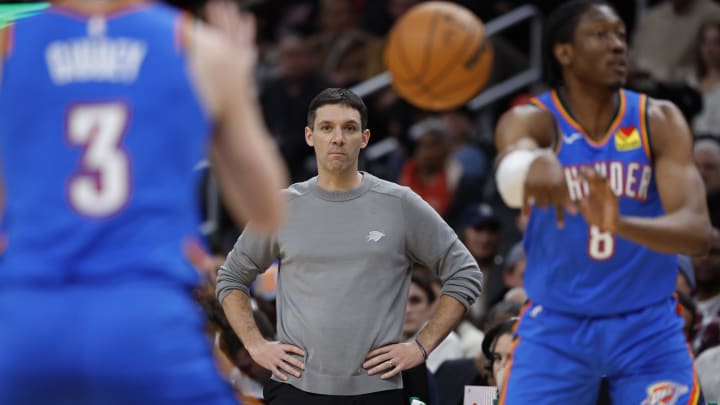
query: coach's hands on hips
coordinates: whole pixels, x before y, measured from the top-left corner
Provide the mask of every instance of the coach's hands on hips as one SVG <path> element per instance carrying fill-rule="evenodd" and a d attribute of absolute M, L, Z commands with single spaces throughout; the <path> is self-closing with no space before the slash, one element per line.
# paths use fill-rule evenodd
<path fill-rule="evenodd" d="M 556 218 L 558 229 L 564 227 L 564 211 L 568 211 L 571 215 L 577 215 L 577 209 L 570 197 L 562 166 L 556 156 L 550 152 L 541 152 L 534 160 L 529 168 L 525 182 L 523 198 L 525 209 L 530 205 L 534 205 L 541 208 L 554 207 L 556 211 Z"/>
<path fill-rule="evenodd" d="M 367 369 L 369 375 L 384 373 L 379 377 L 382 379 L 388 379 L 393 377 L 403 371 L 414 367 L 420 364 L 425 360 L 423 354 L 416 343 L 411 341 L 409 342 L 386 345 L 375 349 L 369 352 L 363 365 L 363 368 Z"/>
<path fill-rule="evenodd" d="M 288 373 L 297 378 L 301 377 L 301 373 L 304 369 L 304 363 L 289 354 L 292 353 L 305 357 L 305 351 L 296 346 L 275 341 L 271 341 L 263 340 L 262 342 L 251 347 L 247 347 L 248 352 L 254 361 L 264 368 L 272 372 L 274 376 L 282 381 L 287 381 L 289 377 L 284 373 Z"/>

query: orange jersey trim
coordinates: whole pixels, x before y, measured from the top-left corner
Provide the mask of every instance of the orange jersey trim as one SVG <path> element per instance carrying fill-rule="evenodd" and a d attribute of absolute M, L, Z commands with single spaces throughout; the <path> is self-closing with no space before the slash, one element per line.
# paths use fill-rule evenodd
<path fill-rule="evenodd" d="M 99 13 L 108 18 L 116 17 L 124 14 L 133 12 L 137 10 L 151 5 L 151 3 L 141 0 L 125 0 L 123 1 L 117 1 L 111 4 L 98 8 L 83 6 L 81 2 L 65 1 L 54 2 L 50 10 L 59 13 L 81 19 L 86 19 Z"/>
<path fill-rule="evenodd" d="M 192 28 L 194 23 L 194 18 L 189 12 L 182 12 L 176 20 L 174 30 L 175 42 L 175 46 L 178 52 L 184 53 L 189 49 L 190 45 Z"/>
<path fill-rule="evenodd" d="M 652 161 L 652 154 L 650 148 L 649 135 L 647 119 L 647 95 L 641 93 L 640 98 L 640 118 L 641 128 L 640 132 L 643 146 L 646 156 Z"/>
<path fill-rule="evenodd" d="M 534 105 L 540 108 L 545 110 L 549 110 L 547 106 L 541 101 L 536 97 L 532 97 L 529 101 L 529 103 Z"/>
<path fill-rule="evenodd" d="M 561 115 L 575 130 L 584 135 L 585 138 L 588 143 L 596 147 L 604 146 L 611 138 L 625 114 L 626 110 L 626 96 L 624 90 L 620 89 L 619 94 L 620 102 L 618 110 L 604 137 L 600 141 L 595 141 L 589 137 L 587 133 L 580 124 L 576 122 L 563 105 L 556 90 L 554 88 L 551 92 L 551 96 L 554 106 Z"/>
<path fill-rule="evenodd" d="M 4 28 L 0 29 L 0 55 L 3 60 L 8 58 L 11 54 L 14 47 L 14 25 L 10 24 Z"/>
<path fill-rule="evenodd" d="M 698 377 L 695 371 L 695 367 L 693 365 L 693 384 L 689 398 L 688 405 L 698 405 L 700 400 L 700 391 Z"/>

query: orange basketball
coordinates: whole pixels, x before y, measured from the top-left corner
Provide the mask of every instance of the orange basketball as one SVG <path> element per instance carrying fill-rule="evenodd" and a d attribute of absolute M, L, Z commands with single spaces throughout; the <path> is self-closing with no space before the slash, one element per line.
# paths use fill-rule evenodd
<path fill-rule="evenodd" d="M 448 2 L 432 1 L 419 4 L 411 9 L 398 20 L 390 31 L 385 51 L 385 61 L 392 78 L 392 85 L 402 97 L 412 104 L 422 109 L 437 111 L 455 108 L 465 103 L 480 92 L 489 77 L 493 58 L 492 46 L 486 38 L 483 24 L 472 12 L 461 6 Z"/>

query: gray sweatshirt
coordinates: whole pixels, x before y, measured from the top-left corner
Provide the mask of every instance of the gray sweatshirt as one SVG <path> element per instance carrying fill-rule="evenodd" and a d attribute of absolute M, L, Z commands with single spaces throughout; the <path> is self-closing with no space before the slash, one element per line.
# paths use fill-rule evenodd
<path fill-rule="evenodd" d="M 288 219 L 273 238 L 260 238 L 248 228 L 242 233 L 218 274 L 217 295 L 220 302 L 235 288 L 248 294 L 250 283 L 276 260 L 280 260 L 277 285 L 277 337 L 280 342 L 293 344 L 305 350 L 305 369 L 299 379 L 289 375 L 288 383 L 303 391 L 328 395 L 357 395 L 386 390 L 403 388 L 400 374 L 390 380 L 382 380 L 378 374 L 369 376 L 362 365 L 368 352 L 375 348 L 400 341 L 413 263 L 417 262 L 433 270 L 443 282 L 442 293 L 454 297 L 468 308 L 481 293 L 482 274 L 475 261 L 453 231 L 432 208 L 410 189 L 365 174 L 359 188 L 341 192 L 329 192 L 320 188 L 316 178 L 293 185 L 286 190 L 288 201 Z"/>

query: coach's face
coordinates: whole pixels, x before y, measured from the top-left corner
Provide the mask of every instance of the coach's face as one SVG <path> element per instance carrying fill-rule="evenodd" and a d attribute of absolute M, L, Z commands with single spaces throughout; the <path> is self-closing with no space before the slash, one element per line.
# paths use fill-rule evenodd
<path fill-rule="evenodd" d="M 625 25 L 612 8 L 604 5 L 596 5 L 591 7 L 580 16 L 571 42 L 567 44 L 558 44 L 555 48 L 555 55 L 559 62 L 563 66 L 581 81 L 603 86 L 620 87 L 625 83 L 627 72 L 627 51 L 628 51 Z"/>
<path fill-rule="evenodd" d="M 349 171 L 357 171 L 359 151 L 366 147 L 371 133 L 368 129 L 362 130 L 360 112 L 349 106 L 337 104 L 330 104 L 319 107 L 316 111 L 313 128 L 306 127 L 305 134 L 307 145 L 314 147 L 319 171 L 339 173 Z"/>

